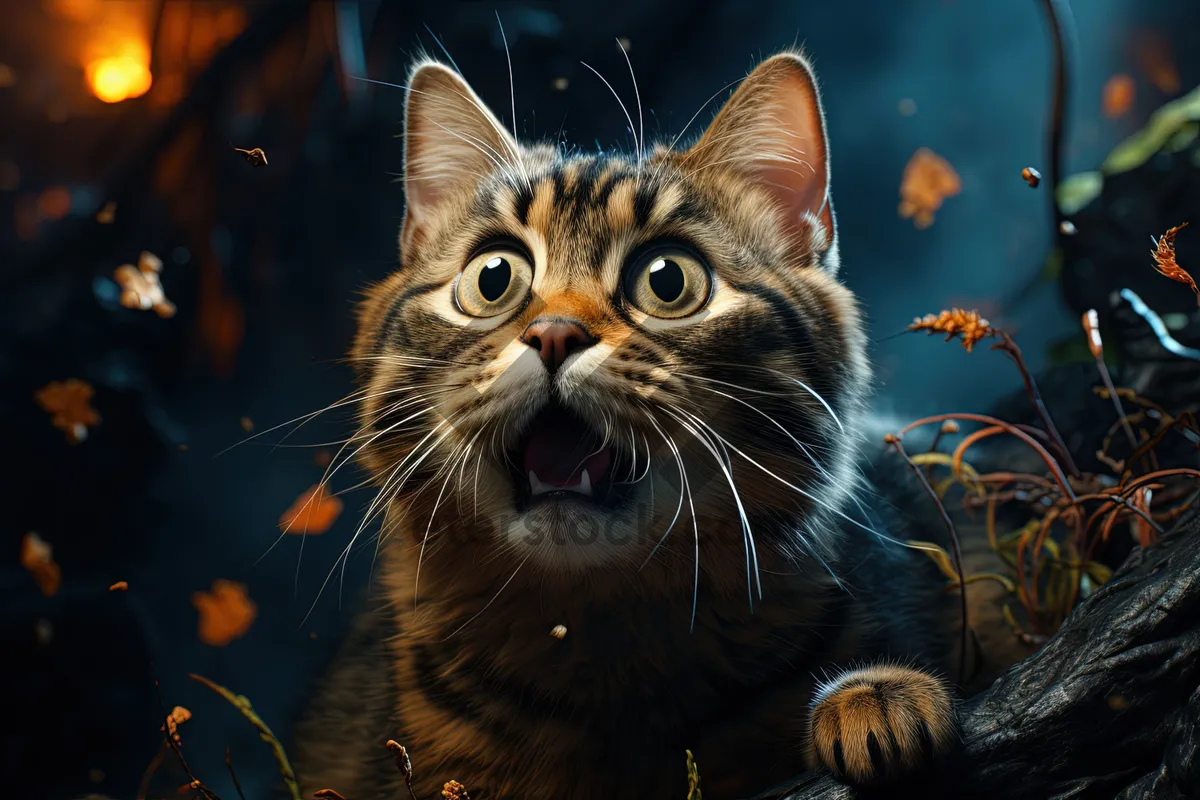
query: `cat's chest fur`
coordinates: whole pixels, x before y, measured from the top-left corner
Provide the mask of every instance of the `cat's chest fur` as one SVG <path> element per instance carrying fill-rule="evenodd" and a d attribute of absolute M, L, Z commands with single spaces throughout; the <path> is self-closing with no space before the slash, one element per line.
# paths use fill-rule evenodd
<path fill-rule="evenodd" d="M 331 787 L 349 796 L 383 797 L 403 786 L 382 742 L 393 737 L 410 748 L 421 796 L 435 795 L 445 780 L 460 780 L 479 798 L 683 796 L 685 748 L 692 750 L 703 771 L 707 793 L 714 798 L 746 796 L 802 771 L 807 707 L 823 670 L 857 661 L 888 659 L 921 664 L 948 674 L 954 638 L 954 605 L 930 559 L 859 530 L 846 532 L 836 568 L 842 587 L 818 573 L 763 576 L 763 596 L 713 597 L 700 592 L 694 628 L 690 624 L 691 596 L 665 597 L 636 582 L 602 602 L 589 602 L 585 584 L 576 598 L 525 589 L 501 594 L 483 615 L 434 601 L 413 604 L 411 559 L 390 556 L 386 583 L 393 602 L 378 598 L 352 634 L 300 730 L 300 770 L 307 789 Z M 550 634 L 560 623 L 568 629 L 562 640 Z"/>

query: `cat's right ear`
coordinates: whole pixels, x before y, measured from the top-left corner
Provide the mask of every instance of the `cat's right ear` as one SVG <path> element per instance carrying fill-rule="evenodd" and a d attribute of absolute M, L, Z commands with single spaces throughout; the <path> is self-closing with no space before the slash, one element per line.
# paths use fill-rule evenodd
<path fill-rule="evenodd" d="M 438 62 L 427 61 L 418 64 L 411 73 L 406 94 L 404 168 L 406 211 L 401 241 L 404 250 L 419 238 L 429 221 L 445 210 L 445 204 L 468 195 L 481 178 L 496 170 L 519 160 L 517 143 L 466 82 L 456 72 Z"/>

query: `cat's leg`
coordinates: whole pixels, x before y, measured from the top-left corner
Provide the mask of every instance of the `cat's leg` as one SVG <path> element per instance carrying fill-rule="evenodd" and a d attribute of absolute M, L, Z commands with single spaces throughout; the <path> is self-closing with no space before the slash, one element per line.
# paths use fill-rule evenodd
<path fill-rule="evenodd" d="M 932 675 L 914 668 L 884 665 L 848 671 L 819 687 L 811 706 L 807 754 L 810 767 L 827 769 L 840 779 L 853 785 L 868 786 L 892 782 L 921 772 L 950 750 L 959 737 L 954 704 L 947 687 Z"/>

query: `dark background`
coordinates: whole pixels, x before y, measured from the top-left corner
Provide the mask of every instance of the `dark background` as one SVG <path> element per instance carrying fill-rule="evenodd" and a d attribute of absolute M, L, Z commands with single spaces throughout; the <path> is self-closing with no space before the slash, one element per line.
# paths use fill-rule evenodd
<path fill-rule="evenodd" d="M 878 339 L 949 303 L 978 307 L 1017 335 L 1034 370 L 1047 366 L 1052 344 L 1079 334 L 1060 283 L 1036 280 L 1056 242 L 1049 191 L 1024 184 L 1020 168 L 1032 164 L 1046 176 L 1052 52 L 1042 4 L 1033 0 L 802 0 L 747 2 L 219 2 L 88 0 L 7 0 L 0 8 L 0 194 L 0 446 L 3 450 L 0 658 L 8 673 L 0 761 L 6 784 L 30 798 L 131 797 L 159 742 L 158 677 L 166 707 L 182 703 L 197 715 L 184 729 L 184 748 L 197 773 L 227 798 L 233 794 L 222 761 L 229 746 L 248 797 L 263 797 L 278 781 L 268 750 L 236 712 L 185 676 L 197 672 L 248 696 L 266 721 L 284 735 L 366 586 L 373 546 L 356 551 L 344 576 L 320 588 L 371 498 L 367 490 L 348 493 L 342 518 L 322 537 L 279 537 L 278 516 L 323 473 L 312 449 L 274 448 L 282 431 L 218 454 L 245 438 L 243 416 L 260 431 L 331 404 L 353 389 L 346 364 L 356 291 L 393 269 L 402 210 L 402 90 L 357 81 L 353 75 L 402 84 L 408 61 L 437 34 L 482 97 L 509 122 L 509 84 L 497 11 L 511 50 L 518 127 L 526 137 L 560 138 L 584 149 L 626 147 L 632 141 L 617 101 L 581 61 L 602 72 L 633 111 L 633 89 L 616 37 L 627 39 L 649 136 L 672 138 L 709 97 L 779 47 L 802 41 L 812 55 L 824 88 L 845 279 L 861 298 Z M 1115 144 L 1142 126 L 1154 109 L 1200 83 L 1200 10 L 1193 0 L 1086 0 L 1074 9 L 1066 173 L 1095 169 Z M 946 410 L 982 410 L 1020 384 L 1000 356 L 903 337 L 877 343 L 878 412 L 903 418 Z M 90 94 L 84 67 L 110 35 L 151 41 L 154 86 L 142 96 L 106 105 Z M 907 158 L 919 147 L 933 148 L 958 170 L 964 187 L 923 231 L 897 215 L 898 187 Z M 242 581 L 259 610 L 247 636 L 219 649 L 199 643 L 192 595 L 218 579 Z M 102 421 L 82 444 L 70 445 L 33 398 L 39 386 L 71 377 L 91 382 Z M 112 272 L 146 249 L 163 257 L 166 292 L 179 308 L 171 320 L 118 306 Z M 61 590 L 46 598 L 18 561 L 21 537 L 33 530 L 52 545 L 63 574 Z M 1137 94 L 1130 111 L 1112 120 L 1102 113 L 1103 84 L 1118 72 L 1133 77 Z M 287 441 L 314 445 L 347 436 L 347 416 L 334 410 Z M 1147 238 L 1184 219 L 1171 217 L 1128 233 L 1136 254 L 1151 249 Z M 231 148 L 263 147 L 270 164 L 255 169 Z M 341 491 L 362 478 L 348 466 L 331 483 Z M 1120 288 L 1104 274 L 1088 278 L 1096 292 Z M 117 203 L 111 225 L 94 220 L 107 202 Z M 1175 69 L 1174 89 L 1155 62 Z M 116 580 L 129 581 L 128 593 L 108 592 Z M 696 134 L 719 99 L 696 119 Z"/>

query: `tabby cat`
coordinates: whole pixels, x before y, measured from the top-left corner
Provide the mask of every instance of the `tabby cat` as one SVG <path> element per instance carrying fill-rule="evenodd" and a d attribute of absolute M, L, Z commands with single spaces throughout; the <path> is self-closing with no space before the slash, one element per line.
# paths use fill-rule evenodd
<path fill-rule="evenodd" d="M 431 60 L 415 65 L 407 89 L 404 216 L 398 270 L 366 294 L 354 355 L 362 376 L 360 456 L 381 487 L 379 508 L 385 516 L 374 597 L 328 674 L 298 732 L 299 768 L 307 792 L 328 786 L 355 800 L 408 797 L 384 740 L 396 739 L 412 754 L 417 797 L 434 797 L 447 779 L 462 781 L 476 800 L 685 798 L 684 749 L 694 752 L 708 800 L 747 796 L 813 767 L 859 786 L 897 781 L 939 760 L 958 740 L 951 689 L 957 638 L 957 603 L 928 557 L 897 542 L 905 538 L 858 464 L 870 378 L 863 324 L 853 295 L 841 282 L 824 118 L 816 82 L 805 56 L 789 50 L 764 61 L 744 80 L 695 144 L 620 155 L 575 153 L 517 142 L 456 72 Z"/>

